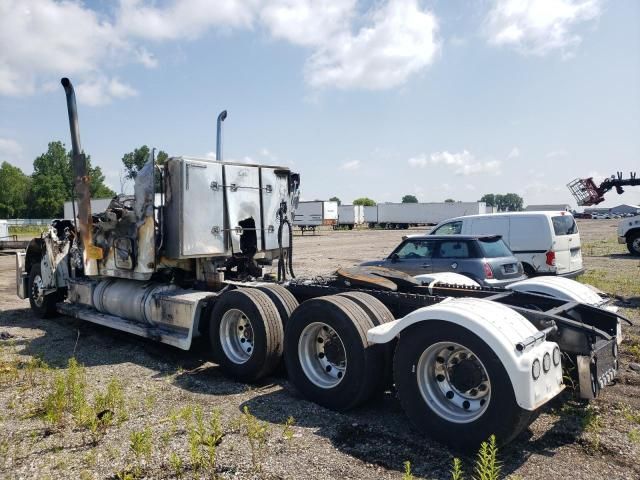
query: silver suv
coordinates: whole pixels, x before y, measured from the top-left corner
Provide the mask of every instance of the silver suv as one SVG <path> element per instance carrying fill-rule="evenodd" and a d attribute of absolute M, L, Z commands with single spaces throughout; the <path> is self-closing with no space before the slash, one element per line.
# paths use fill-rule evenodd
<path fill-rule="evenodd" d="M 385 260 L 365 262 L 361 266 L 379 266 L 399 270 L 411 275 L 438 272 L 455 272 L 466 276 L 485 286 L 501 287 L 528 278 L 524 274 L 522 265 L 505 244 L 500 236 L 457 235 L 453 237 L 449 235 L 418 235 L 407 237 Z"/>

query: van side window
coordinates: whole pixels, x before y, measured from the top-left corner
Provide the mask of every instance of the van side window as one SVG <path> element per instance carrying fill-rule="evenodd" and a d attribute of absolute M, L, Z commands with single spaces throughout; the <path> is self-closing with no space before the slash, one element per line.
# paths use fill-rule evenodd
<path fill-rule="evenodd" d="M 435 230 L 432 234 L 441 235 L 457 235 L 461 233 L 462 227 L 462 221 L 457 221 L 455 222 L 450 222 L 442 225 Z"/>
<path fill-rule="evenodd" d="M 436 254 L 436 258 L 469 258 L 469 247 L 467 242 L 463 241 L 442 241 L 437 249 Z"/>
<path fill-rule="evenodd" d="M 578 229 L 573 217 L 570 215 L 552 216 L 552 221 L 555 234 L 559 236 L 570 235 L 578 233 Z"/>

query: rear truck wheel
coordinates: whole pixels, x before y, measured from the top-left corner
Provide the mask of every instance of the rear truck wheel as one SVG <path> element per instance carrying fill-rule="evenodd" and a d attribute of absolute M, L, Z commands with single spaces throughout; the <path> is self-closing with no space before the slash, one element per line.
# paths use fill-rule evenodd
<path fill-rule="evenodd" d="M 381 350 L 367 343 L 366 332 L 374 326 L 367 313 L 351 299 L 339 296 L 328 296 L 306 300 L 296 310 L 290 319 L 285 332 L 285 362 L 290 381 L 295 388 L 307 398 L 323 406 L 334 410 L 343 411 L 353 408 L 367 400 L 383 381 L 384 357 Z"/>
<path fill-rule="evenodd" d="M 226 374 L 241 381 L 253 382 L 269 374 L 277 367 L 283 351 L 283 327 L 277 307 L 267 294 L 259 290 L 248 288 L 225 292 L 216 301 L 212 311 L 209 332 L 210 340 L 217 362 Z"/>
<path fill-rule="evenodd" d="M 499 442 L 506 443 L 517 436 L 532 420 L 533 412 L 522 409 L 517 404 L 510 379 L 499 359 L 486 343 L 467 329 L 447 322 L 429 322 L 429 324 L 418 324 L 401 333 L 394 357 L 394 379 L 400 403 L 413 424 L 420 430 L 439 441 L 462 451 L 473 451 L 484 441 L 494 434 Z"/>
<path fill-rule="evenodd" d="M 630 233 L 627 239 L 627 247 L 630 253 L 635 256 L 640 256 L 640 231 Z"/>
<path fill-rule="evenodd" d="M 283 286 L 276 284 L 272 285 L 256 287 L 256 289 L 261 291 L 267 295 L 274 303 L 279 313 L 284 329 L 289 319 L 295 310 L 299 305 L 299 303 L 293 294 Z"/>
<path fill-rule="evenodd" d="M 368 315 L 374 326 L 380 325 L 394 320 L 393 315 L 383 302 L 371 295 L 363 292 L 345 292 L 337 295 L 350 299 L 360 306 Z M 384 360 L 384 380 L 382 386 L 386 391 L 393 386 L 393 354 L 397 340 L 395 339 L 387 343 L 374 345 L 372 348 L 376 348 L 381 350 Z"/>
<path fill-rule="evenodd" d="M 55 304 L 62 299 L 59 292 L 45 294 L 45 290 L 41 272 L 41 267 L 39 263 L 34 263 L 31 268 L 29 275 L 29 300 L 31 308 L 38 318 L 45 318 L 53 316 L 56 313 Z"/>

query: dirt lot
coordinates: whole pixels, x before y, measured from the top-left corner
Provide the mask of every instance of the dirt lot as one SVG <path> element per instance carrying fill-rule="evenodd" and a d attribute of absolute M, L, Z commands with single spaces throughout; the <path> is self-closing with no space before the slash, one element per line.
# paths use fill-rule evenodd
<path fill-rule="evenodd" d="M 206 361 L 206 347 L 200 344 L 189 353 L 104 328 L 62 317 L 39 321 L 30 312 L 27 301 L 16 299 L 13 257 L 0 257 L 0 331 L 14 336 L 0 341 L 0 478 L 88 478 L 193 478 L 403 478 L 403 462 L 410 461 L 414 477 L 449 478 L 453 452 L 414 432 L 391 392 L 381 395 L 363 407 L 346 414 L 336 414 L 298 397 L 288 388 L 285 376 L 276 376 L 258 385 L 246 385 L 224 378 L 216 365 Z M 636 325 L 625 330 L 620 378 L 588 407 L 567 394 L 547 407 L 524 435 L 499 451 L 503 475 L 511 478 L 640 479 L 640 373 L 632 370 L 628 364 L 640 361 L 640 328 Z M 587 280 L 620 297 L 621 313 L 640 323 L 640 262 L 626 254 L 626 249 L 615 242 L 615 221 L 580 221 Z M 295 269 L 299 276 L 327 275 L 340 266 L 347 266 L 388 253 L 406 231 L 361 231 L 327 232 L 295 238 Z M 123 398 L 110 404 L 116 415 L 113 421 L 100 427 L 65 416 L 55 421 L 42 417 L 58 377 L 68 375 L 67 363 L 72 356 L 85 366 L 86 386 L 77 387 L 72 402 L 82 396 L 90 405 L 114 378 L 122 388 Z M 198 432 L 219 430 L 207 424 L 217 410 L 223 435 L 205 453 L 191 447 Z M 472 475 L 473 459 L 462 458 L 467 479 Z M 203 423 L 199 426 L 197 405 L 202 408 Z M 242 414 L 246 406 L 252 416 Z"/>

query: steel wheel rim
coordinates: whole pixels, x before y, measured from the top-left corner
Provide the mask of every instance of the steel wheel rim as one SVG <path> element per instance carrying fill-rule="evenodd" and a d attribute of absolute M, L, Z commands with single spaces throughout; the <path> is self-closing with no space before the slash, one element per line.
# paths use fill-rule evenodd
<path fill-rule="evenodd" d="M 632 247 L 636 252 L 640 253 L 640 237 L 636 237 L 632 242 Z"/>
<path fill-rule="evenodd" d="M 38 274 L 33 277 L 31 291 L 32 289 L 32 296 L 34 303 L 39 307 L 43 305 L 44 299 L 44 285 L 41 276 Z"/>
<path fill-rule="evenodd" d="M 445 420 L 455 423 L 469 423 L 481 417 L 488 407 L 491 397 L 491 383 L 486 369 L 480 360 L 470 349 L 454 342 L 439 342 L 428 347 L 421 355 L 417 367 L 417 381 L 419 389 L 425 401 L 434 412 Z"/>
<path fill-rule="evenodd" d="M 230 309 L 224 313 L 219 327 L 220 341 L 222 349 L 228 359 L 234 363 L 241 364 L 247 362 L 252 355 L 254 350 L 254 334 L 252 325 L 247 315 L 239 309 Z"/>
<path fill-rule="evenodd" d="M 300 336 L 298 344 L 298 355 L 301 366 L 307 378 L 316 386 L 325 389 L 333 388 L 341 382 L 346 374 L 347 362 L 346 351 L 343 341 L 334 329 L 327 324 L 320 322 L 313 322 L 304 328 Z"/>

